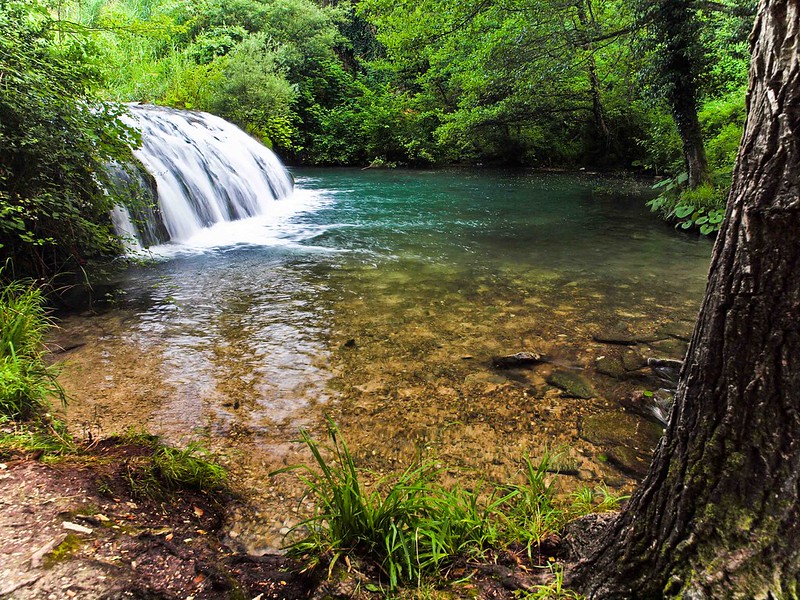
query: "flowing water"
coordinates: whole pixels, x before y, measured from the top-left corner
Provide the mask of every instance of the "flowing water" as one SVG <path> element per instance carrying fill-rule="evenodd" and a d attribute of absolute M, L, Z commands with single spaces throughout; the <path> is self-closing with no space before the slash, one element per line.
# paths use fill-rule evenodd
<path fill-rule="evenodd" d="M 517 476 L 522 454 L 561 448 L 567 472 L 563 489 L 600 484 L 628 491 L 636 478 L 630 462 L 645 464 L 653 443 L 653 423 L 625 411 L 619 403 L 637 390 L 657 387 L 638 367 L 644 357 L 680 357 L 702 296 L 711 246 L 708 241 L 678 234 L 646 211 L 641 185 L 589 175 L 467 170 L 393 171 L 295 170 L 296 191 L 265 204 L 255 217 L 196 231 L 182 242 L 152 247 L 152 261 L 121 271 L 102 291 L 106 301 L 92 311 L 64 317 L 58 342 L 66 349 L 63 382 L 74 397 L 66 415 L 75 433 L 110 435 L 131 427 L 147 429 L 181 445 L 195 438 L 222 455 L 240 488 L 252 495 L 254 509 L 232 518 L 229 534 L 252 552 L 278 547 L 283 533 L 308 507 L 296 504 L 303 490 L 291 475 L 268 478 L 270 470 L 310 460 L 305 449 L 293 442 L 302 426 L 322 438 L 326 414 L 337 422 L 360 464 L 377 476 L 399 470 L 420 455 L 439 461 L 453 480 L 475 483 L 480 477 L 505 482 Z M 555 373 L 581 374 L 595 388 L 590 399 L 567 398 L 559 388 L 546 382 Z M 522 351 L 544 353 L 548 361 L 532 368 L 504 370 L 492 367 L 492 358 Z M 598 342 L 593 338 L 608 330 L 628 334 L 626 346 Z M 631 370 L 611 378 L 598 365 L 611 358 Z"/>

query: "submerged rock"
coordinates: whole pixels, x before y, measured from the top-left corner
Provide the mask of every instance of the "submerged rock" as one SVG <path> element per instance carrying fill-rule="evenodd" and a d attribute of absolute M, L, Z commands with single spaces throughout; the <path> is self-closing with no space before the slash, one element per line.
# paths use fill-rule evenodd
<path fill-rule="evenodd" d="M 597 394 L 590 382 L 581 374 L 573 371 L 565 370 L 559 370 L 552 373 L 546 380 L 549 384 L 561 389 L 563 396 L 582 399 L 594 398 Z"/>
<path fill-rule="evenodd" d="M 520 352 L 516 354 L 492 358 L 492 364 L 494 368 L 499 369 L 527 368 L 545 362 L 545 358 L 540 354 L 532 352 Z"/>
<path fill-rule="evenodd" d="M 682 359 L 686 354 L 688 347 L 688 343 L 682 340 L 675 338 L 670 338 L 663 340 L 654 342 L 650 344 L 652 348 L 669 357 L 674 357 Z"/>
<path fill-rule="evenodd" d="M 617 412 L 608 412 L 581 418 L 578 423 L 578 431 L 581 438 L 601 448 L 608 462 L 625 473 L 638 476 L 643 475 L 649 466 L 653 451 L 663 433 L 663 428 L 652 421 L 644 420 L 633 415 Z"/>
<path fill-rule="evenodd" d="M 595 367 L 598 373 L 600 373 L 616 379 L 622 379 L 626 378 L 628 374 L 622 361 L 620 358 L 612 356 L 602 356 L 596 360 Z"/>
<path fill-rule="evenodd" d="M 639 351 L 632 349 L 623 353 L 622 360 L 624 368 L 628 371 L 636 371 L 646 366 L 648 362 L 646 358 L 639 353 Z"/>
<path fill-rule="evenodd" d="M 615 328 L 596 332 L 592 337 L 594 341 L 602 343 L 618 345 L 636 345 L 637 341 L 636 336 L 630 332 L 625 328 Z"/>
<path fill-rule="evenodd" d="M 663 326 L 659 329 L 658 333 L 663 335 L 665 337 L 671 337 L 688 342 L 690 341 L 694 326 L 694 322 L 688 321 L 677 321 L 675 322 L 669 323 Z"/>
<path fill-rule="evenodd" d="M 608 354 L 597 359 L 595 365 L 597 372 L 619 380 L 624 380 L 643 376 L 641 369 L 647 365 L 647 360 L 636 350 L 630 349 L 623 352 L 617 350 L 613 350 Z"/>

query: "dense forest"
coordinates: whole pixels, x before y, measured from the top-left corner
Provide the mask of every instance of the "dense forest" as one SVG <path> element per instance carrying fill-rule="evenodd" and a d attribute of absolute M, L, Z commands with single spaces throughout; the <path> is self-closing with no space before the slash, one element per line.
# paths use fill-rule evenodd
<path fill-rule="evenodd" d="M 84 0 L 78 1 L 4 0 L 0 9 L 0 146 L 0 241 L 5 256 L 16 255 L 19 272 L 42 274 L 73 267 L 87 258 L 119 250 L 105 217 L 109 207 L 106 164 L 124 159 L 137 135 L 118 122 L 121 102 L 143 102 L 211 112 L 232 121 L 274 149 L 287 163 L 303 165 L 421 166 L 460 163 L 565 168 L 585 167 L 644 171 L 665 177 L 651 207 L 684 227 L 710 234 L 717 230 L 743 123 L 748 52 L 747 37 L 756 7 L 753 0 L 625 2 L 615 0 L 465 1 L 422 0 L 413 4 L 366 0 L 351 3 L 304 0 Z"/>

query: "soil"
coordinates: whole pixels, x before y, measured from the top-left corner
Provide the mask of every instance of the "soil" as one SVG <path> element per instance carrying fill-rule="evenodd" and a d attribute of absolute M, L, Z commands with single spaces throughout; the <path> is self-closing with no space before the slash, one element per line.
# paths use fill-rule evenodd
<path fill-rule="evenodd" d="M 225 545 L 223 531 L 226 515 L 243 501 L 230 495 L 214 497 L 187 489 L 160 501 L 138 497 L 131 492 L 127 465 L 148 450 L 110 438 L 77 455 L 46 464 L 33 456 L 13 456 L 0 463 L 0 600 L 122 599 L 131 598 L 154 600 L 346 598 L 380 598 L 388 595 L 381 588 L 380 574 L 374 566 L 347 563 L 330 580 L 323 577 L 326 569 L 305 570 L 302 564 L 279 554 L 251 556 Z M 443 586 L 433 597 L 515 599 L 515 591 L 530 590 L 549 579 L 551 571 L 542 567 L 559 554 L 558 539 L 547 539 L 531 561 L 523 551 L 501 551 L 480 564 L 463 560 L 452 566 L 446 579 L 461 582 Z"/>
<path fill-rule="evenodd" d="M 14 457 L 0 466 L 0 599 L 34 600 L 143 598 L 150 599 L 306 598 L 314 586 L 313 576 L 302 573 L 300 565 L 282 556 L 251 557 L 237 553 L 222 545 L 218 533 L 223 522 L 226 501 L 197 492 L 183 491 L 170 495 L 169 500 L 157 501 L 132 495 L 125 466 L 145 449 L 111 440 L 103 442 L 85 454 L 45 465 L 31 457 Z"/>

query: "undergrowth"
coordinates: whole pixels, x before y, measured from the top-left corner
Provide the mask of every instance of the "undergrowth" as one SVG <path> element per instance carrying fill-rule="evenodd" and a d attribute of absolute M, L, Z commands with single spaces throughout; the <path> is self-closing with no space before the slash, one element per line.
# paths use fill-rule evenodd
<path fill-rule="evenodd" d="M 56 379 L 58 369 L 45 363 L 44 337 L 52 323 L 47 313 L 43 291 L 31 282 L 18 280 L 5 284 L 0 291 L 0 415 L 16 419 L 28 419 L 46 411 L 53 397 L 65 405 L 66 395 Z"/>
<path fill-rule="evenodd" d="M 24 422 L 16 421 L 5 415 L 0 415 L 0 459 L 5 459 L 13 455 L 20 454 L 38 456 L 44 461 L 52 461 L 76 452 L 77 447 L 73 439 L 69 434 L 63 422 L 45 415 L 41 415 Z"/>
<path fill-rule="evenodd" d="M 131 490 L 136 496 L 158 499 L 165 497 L 179 490 L 188 489 L 204 492 L 217 492 L 227 488 L 227 471 L 215 462 L 211 453 L 196 442 L 191 442 L 183 450 L 164 445 L 158 437 L 145 433 L 129 431 L 122 437 L 122 441 L 145 448 L 148 452 L 130 459 L 126 465 L 126 479 Z"/>
<path fill-rule="evenodd" d="M 436 482 L 441 469 L 423 461 L 409 467 L 394 479 L 382 478 L 367 492 L 352 455 L 334 423 L 328 422 L 330 444 L 320 445 L 306 431 L 301 432 L 301 440 L 311 452 L 316 468 L 305 465 L 291 466 L 271 473 L 297 472 L 307 488 L 306 496 L 313 499 L 316 510 L 314 515 L 296 526 L 289 535 L 294 537 L 287 547 L 289 554 L 306 560 L 310 567 L 327 561 L 329 577 L 338 562 L 352 558 L 370 562 L 378 567 L 391 591 L 402 585 L 421 586 L 431 577 L 436 578 L 459 558 L 482 559 L 493 549 L 522 544 L 529 552 L 544 538 L 559 531 L 570 520 L 594 511 L 615 509 L 619 501 L 606 490 L 581 490 L 566 504 L 556 499 L 552 479 L 557 456 L 548 452 L 537 462 L 526 456 L 523 460 L 523 482 L 511 485 L 482 484 L 473 489 L 459 487 L 447 488 Z"/>

